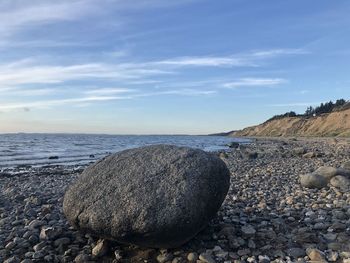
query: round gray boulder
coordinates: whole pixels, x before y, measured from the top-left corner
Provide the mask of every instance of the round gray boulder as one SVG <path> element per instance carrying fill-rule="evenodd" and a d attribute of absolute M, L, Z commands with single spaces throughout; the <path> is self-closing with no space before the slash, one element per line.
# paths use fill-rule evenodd
<path fill-rule="evenodd" d="M 300 182 L 303 187 L 310 188 L 315 188 L 320 189 L 326 186 L 327 184 L 327 180 L 322 176 L 318 174 L 314 173 L 307 173 L 309 174 L 304 174 L 300 175 Z"/>
<path fill-rule="evenodd" d="M 147 247 L 156 247 L 165 248 L 176 247 L 188 241 L 200 231 L 216 214 L 229 190 L 230 174 L 224 162 L 214 155 L 203 151 L 189 148 L 165 145 L 156 145 L 123 151 L 107 157 L 88 167 L 65 193 L 63 205 L 64 213 L 70 224 L 84 232 L 88 232 L 94 235 L 124 243 Z"/>

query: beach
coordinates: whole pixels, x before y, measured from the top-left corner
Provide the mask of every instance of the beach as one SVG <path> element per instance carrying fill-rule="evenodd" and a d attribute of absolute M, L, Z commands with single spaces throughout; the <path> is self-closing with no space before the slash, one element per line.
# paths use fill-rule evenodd
<path fill-rule="evenodd" d="M 227 196 L 217 215 L 203 231 L 185 245 L 175 249 L 151 249 L 119 244 L 113 241 L 99 242 L 97 237 L 82 233 L 70 227 L 62 211 L 63 197 L 66 189 L 82 172 L 86 165 L 62 165 L 33 168 L 23 167 L 9 173 L 3 170 L 0 177 L 0 262 L 168 262 L 174 263 L 187 262 L 305 262 L 310 261 L 327 262 L 350 262 L 350 191 L 328 185 L 321 189 L 304 188 L 300 185 L 299 176 L 313 171 L 322 166 L 340 167 L 344 163 L 350 160 L 350 139 L 314 138 L 258 138 L 235 149 L 221 150 L 216 153 L 225 162 L 231 173 L 231 185 Z M 304 149 L 302 154 L 297 153 L 299 148 Z"/>

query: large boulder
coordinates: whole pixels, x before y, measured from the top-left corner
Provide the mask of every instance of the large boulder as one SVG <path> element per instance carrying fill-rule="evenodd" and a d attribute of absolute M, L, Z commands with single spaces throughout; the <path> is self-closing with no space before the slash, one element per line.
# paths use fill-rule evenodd
<path fill-rule="evenodd" d="M 159 247 L 163 248 L 176 247 L 188 241 L 200 231 L 216 214 L 226 196 L 229 188 L 230 174 L 224 162 L 214 155 L 206 152 L 185 147 L 180 147 L 165 145 L 155 145 L 120 152 L 105 158 L 88 167 L 77 180 L 65 193 L 63 205 L 64 213 L 70 224 L 84 232 L 88 232 L 103 238 L 112 239 L 122 243 L 133 244 L 146 247 Z"/>
<path fill-rule="evenodd" d="M 327 184 L 327 180 L 322 176 L 318 174 L 314 173 L 307 173 L 309 174 L 304 174 L 300 175 L 300 182 L 303 187 L 309 188 L 313 188 L 320 189 L 326 186 Z"/>

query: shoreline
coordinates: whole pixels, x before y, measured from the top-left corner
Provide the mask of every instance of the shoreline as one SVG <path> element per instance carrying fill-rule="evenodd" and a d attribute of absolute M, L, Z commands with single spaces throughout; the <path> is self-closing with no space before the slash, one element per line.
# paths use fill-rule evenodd
<path fill-rule="evenodd" d="M 328 138 L 290 138 L 262 138 L 244 137 L 255 139 L 251 143 L 242 145 L 238 148 L 218 152 L 227 165 L 231 173 L 231 187 L 224 203 L 216 216 L 209 225 L 193 239 L 179 248 L 165 250 L 141 248 L 109 242 L 107 255 L 92 257 L 92 250 L 97 244 L 98 238 L 80 233 L 69 226 L 62 212 L 62 202 L 65 189 L 77 177 L 84 167 L 69 167 L 61 166 L 46 168 L 23 169 L 19 174 L 0 177 L 1 182 L 0 191 L 0 262 L 10 259 L 15 260 L 7 262 L 100 262 L 167 262 L 175 263 L 188 262 L 188 257 L 201 255 L 198 262 L 268 262 L 307 262 L 307 248 L 317 248 L 328 261 L 343 262 L 350 259 L 350 194 L 331 186 L 319 190 L 303 188 L 299 183 L 299 175 L 313 171 L 323 165 L 337 167 L 350 159 L 350 139 Z M 298 147 L 304 147 L 307 152 L 319 152 L 319 157 L 309 158 L 294 155 L 293 150 Z M 42 229 L 53 228 L 52 236 L 43 238 Z"/>

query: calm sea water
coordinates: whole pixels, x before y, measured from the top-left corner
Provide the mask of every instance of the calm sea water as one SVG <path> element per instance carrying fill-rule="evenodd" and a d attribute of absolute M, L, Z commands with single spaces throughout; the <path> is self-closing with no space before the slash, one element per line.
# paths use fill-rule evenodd
<path fill-rule="evenodd" d="M 226 149 L 228 144 L 233 141 L 245 143 L 249 140 L 235 138 L 216 136 L 198 136 L 176 135 L 148 135 L 144 136 L 130 135 L 96 135 L 74 134 L 0 134 L 0 168 L 12 167 L 29 165 L 34 166 L 38 166 L 60 164 L 72 165 L 79 164 L 85 164 L 103 157 L 109 154 L 123 150 L 147 145 L 160 144 L 167 144 L 197 148 L 207 151 L 214 151 Z M 59 157 L 57 159 L 48 159 L 53 156 Z"/>

